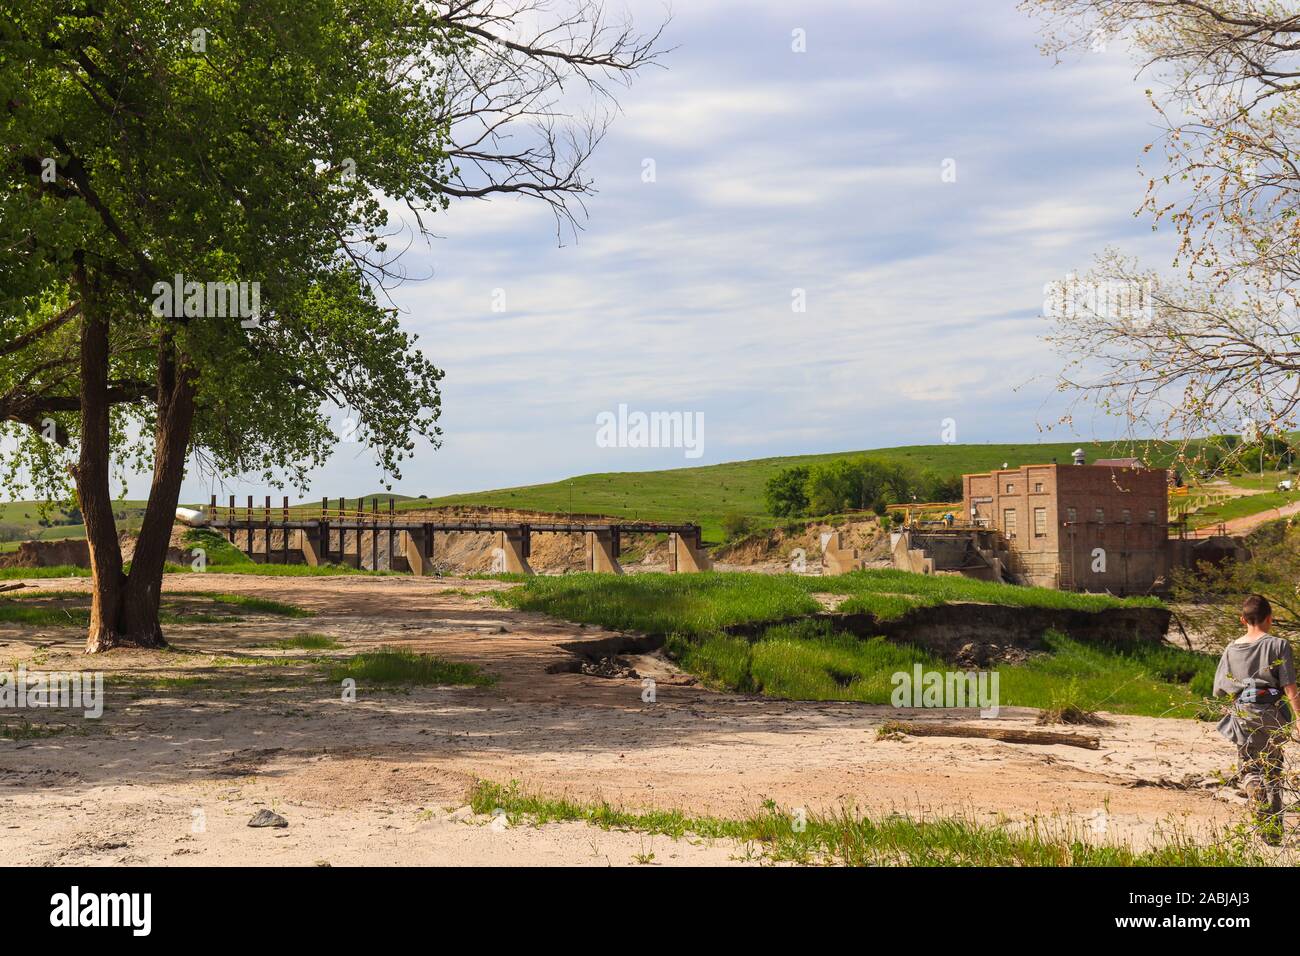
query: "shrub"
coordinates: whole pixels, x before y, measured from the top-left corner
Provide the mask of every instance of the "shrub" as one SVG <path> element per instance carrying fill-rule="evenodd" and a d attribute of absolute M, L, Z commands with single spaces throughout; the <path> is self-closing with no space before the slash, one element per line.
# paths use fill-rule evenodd
<path fill-rule="evenodd" d="M 721 520 L 721 524 L 725 538 L 729 542 L 743 537 L 753 531 L 753 525 L 750 518 L 744 515 L 736 513 L 727 513 Z"/>
<path fill-rule="evenodd" d="M 764 493 L 768 511 L 776 517 L 799 517 L 807 513 L 808 503 L 806 491 L 809 469 L 805 466 L 794 466 L 782 470 L 767 480 Z"/>

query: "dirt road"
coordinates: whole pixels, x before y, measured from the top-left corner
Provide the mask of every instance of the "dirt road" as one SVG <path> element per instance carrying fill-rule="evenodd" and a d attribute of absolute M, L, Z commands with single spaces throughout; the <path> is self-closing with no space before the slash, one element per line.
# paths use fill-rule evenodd
<path fill-rule="evenodd" d="M 1226 535 L 1246 535 L 1268 522 L 1290 517 L 1300 513 L 1300 500 L 1280 507 L 1233 519 L 1223 523 Z"/>
<path fill-rule="evenodd" d="M 0 864 L 447 863 L 629 864 L 654 856 L 655 864 L 742 862 L 749 853 L 735 845 L 606 832 L 576 824 L 506 828 L 463 807 L 473 781 L 518 782 L 527 790 L 642 808 L 676 808 L 698 814 L 733 816 L 756 812 L 768 797 L 784 809 L 961 814 L 984 820 L 1037 816 L 1141 844 L 1158 828 L 1180 826 L 1201 834 L 1240 818 L 1239 798 L 1228 788 L 1198 785 L 1229 766 L 1233 755 L 1206 723 L 1118 716 L 1098 751 L 943 738 L 876 740 L 882 721 L 918 714 L 871 705 L 782 701 L 708 692 L 658 658 L 637 659 L 638 671 L 656 681 L 654 703 L 643 700 L 643 682 L 547 671 L 573 659 L 565 644 L 604 640 L 610 633 L 499 607 L 491 597 L 499 582 L 399 577 L 271 578 L 206 574 L 168 576 L 167 590 L 205 590 L 273 597 L 317 612 L 303 621 L 249 615 L 241 624 L 171 626 L 172 653 L 119 651 L 87 659 L 79 629 L 0 626 L 5 661 L 50 670 L 103 669 L 110 690 L 101 720 L 75 720 L 70 732 L 0 743 L 0 826 L 18 838 L 0 842 Z M 344 643 L 343 655 L 386 644 L 477 663 L 498 679 L 494 686 L 360 692 L 352 703 L 316 667 L 272 664 L 269 657 L 312 655 L 267 648 L 275 640 L 303 632 L 329 635 Z M 262 807 L 288 818 L 286 829 L 251 829 L 245 823 Z M 1004 708 L 999 723 L 1029 727 L 1036 712 Z M 41 581 L 39 589 L 85 589 L 85 580 Z M 925 711 L 922 719 L 970 718 L 971 712 Z"/>

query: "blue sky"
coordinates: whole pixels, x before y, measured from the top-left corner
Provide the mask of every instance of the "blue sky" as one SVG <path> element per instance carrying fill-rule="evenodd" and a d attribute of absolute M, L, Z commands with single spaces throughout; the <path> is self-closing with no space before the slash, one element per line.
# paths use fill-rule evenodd
<path fill-rule="evenodd" d="M 1062 409 L 1052 383 L 1061 363 L 1042 341 L 1048 325 L 1040 316 L 1044 284 L 1089 266 L 1092 255 L 1113 244 L 1155 266 L 1170 262 L 1174 241 L 1134 214 L 1144 191 L 1136 162 L 1157 131 L 1132 61 L 1118 45 L 1055 65 L 1036 50 L 1038 26 L 1007 0 L 870 0 L 787 3 L 695 0 L 674 9 L 665 40 L 677 48 L 620 96 L 622 111 L 590 167 L 598 189 L 578 239 L 558 247 L 551 215 L 541 204 L 507 200 L 458 204 L 434 226 L 442 238 L 410 250 L 405 266 L 427 279 L 400 287 L 393 299 L 445 377 L 442 449 L 421 448 L 395 490 L 431 495 L 552 480 L 578 473 L 679 467 L 766 456 L 938 442 L 943 419 L 953 418 L 959 442 L 1034 440 Z M 703 455 L 688 461 L 682 449 L 598 447 L 596 417 L 622 404 L 634 410 L 703 413 Z M 315 477 L 312 495 L 358 494 L 379 488 L 379 476 L 363 447 L 345 444 Z M 1119 423 L 1087 419 L 1045 440 L 1109 436 Z M 630 12 L 647 26 L 663 16 L 662 4 L 637 2 Z M 205 500 L 212 484 L 193 476 L 182 497 Z M 228 480 L 222 492 L 262 493 L 261 484 Z M 806 290 L 806 312 L 791 311 L 793 289 Z M 806 53 L 790 49 L 795 28 L 806 31 Z M 656 181 L 641 181 L 645 159 L 654 159 Z M 947 159 L 955 160 L 956 182 L 942 181 Z M 505 311 L 492 312 L 494 291 L 504 290 Z"/>

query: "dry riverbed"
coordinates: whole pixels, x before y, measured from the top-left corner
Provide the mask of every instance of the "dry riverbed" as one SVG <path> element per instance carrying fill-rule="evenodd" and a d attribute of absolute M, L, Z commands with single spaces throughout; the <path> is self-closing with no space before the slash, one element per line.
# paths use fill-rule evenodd
<path fill-rule="evenodd" d="M 1141 846 L 1160 829 L 1178 827 L 1202 835 L 1241 819 L 1240 795 L 1214 782 L 1234 757 L 1208 723 L 1116 716 L 1098 750 L 944 738 L 876 739 L 883 721 L 918 716 L 883 706 L 781 701 L 710 692 L 654 654 L 636 658 L 637 679 L 562 672 L 573 655 L 561 645 L 606 639 L 610 633 L 499 607 L 490 595 L 502 582 L 400 577 L 263 578 L 214 574 L 169 575 L 165 589 L 234 593 L 293 603 L 315 616 L 291 620 L 236 610 L 242 621 L 168 626 L 174 650 L 83 656 L 80 628 L 0 625 L 0 659 L 6 668 L 104 671 L 108 692 L 103 718 L 87 720 L 48 710 L 0 713 L 8 729 L 30 718 L 35 730 L 0 744 L 0 864 L 573 864 L 708 864 L 753 862 L 754 848 L 733 843 L 600 830 L 583 824 L 516 825 L 468 810 L 465 797 L 476 780 L 519 782 L 523 790 L 638 809 L 679 809 L 694 815 L 737 817 L 758 813 L 768 798 L 784 809 L 820 812 L 851 806 L 870 814 L 962 815 L 985 822 L 1040 817 Z M 321 662 L 384 646 L 402 648 L 478 665 L 496 681 L 487 687 L 359 688 L 348 702 Z M 304 633 L 327 635 L 344 646 L 326 651 L 278 650 L 274 643 Z M 1007 708 L 997 722 L 1008 727 L 1033 727 L 1036 711 Z M 247 821 L 264 808 L 285 817 L 287 828 L 250 828 Z M 85 590 L 85 579 L 29 581 L 36 590 Z M 969 719 L 971 712 L 926 711 L 922 719 Z M 643 700 L 644 677 L 656 681 L 654 703 Z"/>

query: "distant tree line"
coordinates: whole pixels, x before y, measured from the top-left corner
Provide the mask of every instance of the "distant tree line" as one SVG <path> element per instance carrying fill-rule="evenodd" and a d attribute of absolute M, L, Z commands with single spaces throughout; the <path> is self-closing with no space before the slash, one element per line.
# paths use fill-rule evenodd
<path fill-rule="evenodd" d="M 1211 475 L 1226 475 L 1243 471 L 1248 473 L 1263 470 L 1288 470 L 1295 465 L 1295 452 L 1286 436 L 1274 435 L 1263 436 L 1252 442 L 1243 441 L 1239 436 L 1229 434 L 1218 436 L 1206 443 L 1190 462 L 1199 473 Z"/>
<path fill-rule="evenodd" d="M 902 463 L 864 457 L 842 458 L 821 463 L 788 467 L 773 475 L 765 484 L 765 497 L 768 511 L 775 516 L 792 518 L 828 515 L 853 510 L 871 510 L 882 516 L 891 505 L 918 502 L 955 501 L 962 498 L 962 483 L 960 475 L 944 476 L 930 470 L 918 471 Z"/>

